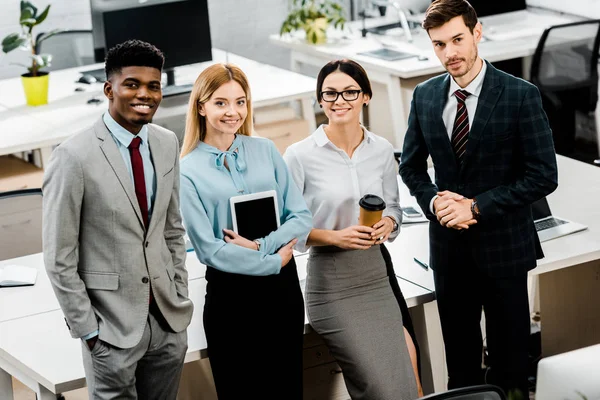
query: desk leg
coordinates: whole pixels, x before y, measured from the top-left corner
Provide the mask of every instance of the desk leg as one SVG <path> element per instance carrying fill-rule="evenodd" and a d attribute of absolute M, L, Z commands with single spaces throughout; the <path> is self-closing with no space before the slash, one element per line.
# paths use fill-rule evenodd
<path fill-rule="evenodd" d="M 421 356 L 421 378 L 424 394 L 428 394 L 445 391 L 447 383 L 447 371 L 445 361 L 445 353 L 442 334 L 437 305 L 436 300 L 422 305 L 410 308 L 411 317 L 414 325 Z"/>
<path fill-rule="evenodd" d="M 44 147 L 40 149 L 41 163 L 41 167 L 44 168 L 48 167 L 50 158 L 52 151 L 52 147 Z"/>
<path fill-rule="evenodd" d="M 2 397 L 2 399 L 13 400 L 13 394 L 12 379 L 11 375 L 2 369 L 0 369 L 0 394 Z"/>
<path fill-rule="evenodd" d="M 317 129 L 316 122 L 316 118 L 312 103 L 312 99 L 308 98 L 302 98 L 300 101 L 301 103 L 303 119 L 307 120 L 309 127 L 309 134 L 311 134 Z"/>

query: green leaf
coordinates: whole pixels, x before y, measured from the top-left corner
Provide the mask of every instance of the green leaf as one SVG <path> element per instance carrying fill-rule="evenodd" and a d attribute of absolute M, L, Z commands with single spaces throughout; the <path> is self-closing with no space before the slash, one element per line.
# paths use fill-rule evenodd
<path fill-rule="evenodd" d="M 20 24 L 22 25 L 26 24 L 26 21 L 31 20 L 35 21 L 35 12 L 32 8 L 28 7 L 26 7 L 21 11 L 20 20 Z"/>
<path fill-rule="evenodd" d="M 36 19 L 34 18 L 30 18 L 28 19 L 24 19 L 20 20 L 20 24 L 23 25 L 28 26 L 26 27 L 31 27 L 35 26 L 36 22 Z"/>
<path fill-rule="evenodd" d="M 22 36 L 19 34 L 14 33 L 12 34 L 7 36 L 2 42 L 2 50 L 5 54 L 27 43 L 27 38 Z"/>
<path fill-rule="evenodd" d="M 36 18 L 36 22 L 35 25 L 38 25 L 44 21 L 48 15 L 50 7 L 50 5 L 48 5 L 40 15 Z"/>
<path fill-rule="evenodd" d="M 50 54 L 41 54 L 37 57 L 40 58 L 41 58 L 41 62 L 37 62 L 40 69 L 41 68 L 48 67 L 51 65 L 52 59 L 52 55 Z"/>
<path fill-rule="evenodd" d="M 20 7 L 21 9 L 21 14 L 26 8 L 30 8 L 32 11 L 32 16 L 36 17 L 35 16 L 37 13 L 37 7 L 34 6 L 31 2 L 22 0 L 21 3 Z"/>

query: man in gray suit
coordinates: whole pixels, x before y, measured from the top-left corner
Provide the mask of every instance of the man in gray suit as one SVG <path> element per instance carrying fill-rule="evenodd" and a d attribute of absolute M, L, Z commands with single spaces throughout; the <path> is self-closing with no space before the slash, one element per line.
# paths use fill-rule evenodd
<path fill-rule="evenodd" d="M 147 43 L 134 40 L 115 46 L 107 53 L 104 92 L 109 101 L 109 109 L 93 127 L 70 138 L 54 150 L 44 178 L 43 237 L 45 266 L 72 336 L 81 339 L 84 364 L 90 399 L 175 399 L 187 346 L 187 329 L 194 308 L 188 296 L 184 233 L 179 210 L 179 145 L 175 134 L 150 123 L 162 98 L 160 79 L 164 58 L 159 49 Z"/>

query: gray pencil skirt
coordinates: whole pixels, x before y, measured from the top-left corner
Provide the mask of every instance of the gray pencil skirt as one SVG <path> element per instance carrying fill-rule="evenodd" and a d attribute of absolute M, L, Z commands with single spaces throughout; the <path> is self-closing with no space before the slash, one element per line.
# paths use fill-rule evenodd
<path fill-rule="evenodd" d="M 367 250 L 345 250 L 332 246 L 312 247 L 309 255 L 306 291 L 306 300 L 309 320 L 312 326 L 321 336 L 342 369 L 349 394 L 353 400 L 411 400 L 417 398 L 417 386 L 404 335 L 401 311 L 390 285 L 385 263 L 380 248 L 376 245 Z"/>

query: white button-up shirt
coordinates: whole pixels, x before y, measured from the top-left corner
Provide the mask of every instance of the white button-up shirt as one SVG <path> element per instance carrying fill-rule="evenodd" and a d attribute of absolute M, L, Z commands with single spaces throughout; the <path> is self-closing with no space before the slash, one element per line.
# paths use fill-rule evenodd
<path fill-rule="evenodd" d="M 363 128 L 364 138 L 351 157 L 331 142 L 321 125 L 311 136 L 290 146 L 285 152 L 284 157 L 292 176 L 302 193 L 309 209 L 313 215 L 313 227 L 317 229 L 338 230 L 358 224 L 359 212 L 359 200 L 366 194 L 374 194 L 384 199 L 387 207 L 382 215 L 393 217 L 400 226 L 402 220 L 397 179 L 397 164 L 395 160 L 393 147 L 387 140 L 372 133 Z M 307 249 L 306 240 L 298 242 L 297 249 L 303 251 Z M 393 242 L 400 229 L 389 235 L 389 240 Z"/>

